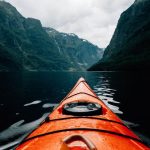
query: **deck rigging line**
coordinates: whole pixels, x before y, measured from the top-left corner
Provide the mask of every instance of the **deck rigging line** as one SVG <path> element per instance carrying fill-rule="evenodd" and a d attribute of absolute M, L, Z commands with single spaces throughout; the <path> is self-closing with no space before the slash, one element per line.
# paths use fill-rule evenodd
<path fill-rule="evenodd" d="M 47 136 L 52 134 L 61 133 L 59 132 L 74 131 L 81 131 L 79 130 L 86 131 L 91 131 L 96 132 L 107 133 L 113 135 L 122 136 L 120 137 L 126 138 L 139 142 L 143 144 L 146 144 L 144 142 L 139 139 L 137 139 L 137 138 L 122 134 L 107 130 L 96 129 L 90 128 L 72 128 L 68 129 L 65 129 L 53 131 L 37 135 L 24 140 L 25 141 L 23 141 L 19 144 L 22 144 L 28 141 L 32 140 L 36 138 L 41 138 L 39 137 Z"/>
<path fill-rule="evenodd" d="M 61 118 L 55 119 L 51 119 L 48 117 L 50 116 L 46 117 L 45 122 L 49 122 L 58 121 L 72 119 L 83 119 L 81 118 L 86 119 L 90 119 L 101 120 L 105 121 L 119 124 L 124 126 L 128 128 L 124 123 L 119 122 L 112 120 L 111 120 L 104 118 L 90 117 L 83 116 L 77 117 L 71 117 Z"/>

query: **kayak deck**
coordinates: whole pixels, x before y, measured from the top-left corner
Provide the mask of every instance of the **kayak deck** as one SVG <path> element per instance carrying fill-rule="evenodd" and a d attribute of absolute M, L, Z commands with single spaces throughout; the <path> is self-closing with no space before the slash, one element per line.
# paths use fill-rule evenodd
<path fill-rule="evenodd" d="M 126 150 L 127 148 L 133 150 L 141 150 L 150 149 L 145 145 L 142 142 L 128 127 L 123 124 L 122 120 L 107 107 L 98 97 L 92 90 L 82 77 L 81 77 L 74 87 L 69 93 L 53 111 L 40 126 L 31 133 L 16 149 L 19 150 L 78 150 L 119 150 Z M 81 103 L 79 102 L 86 103 L 93 103 L 101 106 L 101 111 L 99 115 L 92 115 L 88 116 L 84 115 L 78 116 L 65 114 L 63 110 L 65 105 L 71 103 Z M 77 106 L 82 109 L 84 107 Z M 74 104 L 71 108 L 75 107 Z M 92 109 L 94 108 L 89 108 Z"/>

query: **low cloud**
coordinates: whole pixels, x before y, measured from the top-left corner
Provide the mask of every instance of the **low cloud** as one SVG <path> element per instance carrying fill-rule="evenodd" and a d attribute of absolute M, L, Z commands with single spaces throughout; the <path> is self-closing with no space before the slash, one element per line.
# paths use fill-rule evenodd
<path fill-rule="evenodd" d="M 129 7 L 134 1 L 135 0 L 80 0 L 6 0 L 16 7 L 21 14 L 26 17 L 31 17 L 39 19 L 43 25 L 44 26 L 55 28 L 57 30 L 61 32 L 71 33 L 75 33 L 76 34 L 80 37 L 86 39 L 100 47 L 106 47 L 109 43 L 117 24 L 117 22 L 121 13 Z"/>

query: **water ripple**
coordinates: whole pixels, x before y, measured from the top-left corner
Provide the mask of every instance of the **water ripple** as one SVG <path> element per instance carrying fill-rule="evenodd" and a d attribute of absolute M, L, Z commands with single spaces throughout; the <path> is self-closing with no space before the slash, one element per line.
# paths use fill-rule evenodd
<path fill-rule="evenodd" d="M 44 119 L 48 114 L 49 113 L 45 113 L 42 117 L 36 120 L 29 123 L 23 124 L 25 121 L 23 120 L 21 120 L 15 123 L 5 130 L 0 133 L 0 146 L 1 144 L 0 150 L 8 149 L 8 148 L 21 142 L 24 137 L 39 125 Z"/>
<path fill-rule="evenodd" d="M 42 105 L 43 108 L 47 108 L 54 107 L 58 106 L 58 103 L 46 103 Z"/>
<path fill-rule="evenodd" d="M 24 104 L 24 106 L 36 105 L 37 104 L 41 103 L 41 100 L 37 100 L 35 101 L 34 101 L 30 103 Z"/>
<path fill-rule="evenodd" d="M 123 113 L 120 109 L 119 111 L 119 107 L 115 105 L 121 103 L 119 102 L 115 100 L 114 101 L 114 96 L 116 92 L 116 89 L 111 89 L 110 87 L 109 80 L 107 80 L 101 81 L 103 80 L 99 81 L 102 83 L 96 83 L 98 84 L 93 87 L 94 91 L 103 102 L 115 113 L 119 114 L 123 114 Z M 103 77 L 102 79 L 104 79 Z"/>

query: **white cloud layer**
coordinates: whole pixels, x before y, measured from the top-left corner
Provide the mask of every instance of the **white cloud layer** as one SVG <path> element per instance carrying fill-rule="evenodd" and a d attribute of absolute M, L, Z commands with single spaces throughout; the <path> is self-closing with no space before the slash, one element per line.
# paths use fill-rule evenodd
<path fill-rule="evenodd" d="M 51 27 L 54 28 L 59 31 L 69 33 L 74 33 L 78 35 L 80 37 L 86 39 L 100 47 L 106 47 L 109 43 L 114 31 L 117 24 L 117 22 L 121 13 L 129 7 L 134 1 L 135 0 L 6 0 L 9 2 L 14 6 L 15 6 L 20 13 L 24 16 L 27 17 L 31 17 L 39 19 L 42 22 L 43 26 Z"/>

